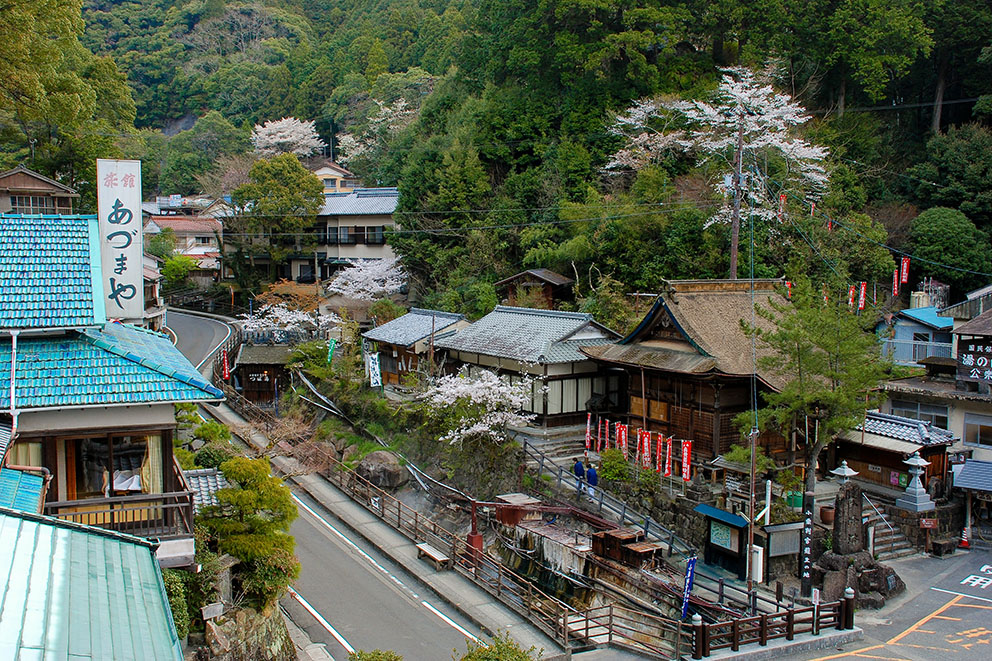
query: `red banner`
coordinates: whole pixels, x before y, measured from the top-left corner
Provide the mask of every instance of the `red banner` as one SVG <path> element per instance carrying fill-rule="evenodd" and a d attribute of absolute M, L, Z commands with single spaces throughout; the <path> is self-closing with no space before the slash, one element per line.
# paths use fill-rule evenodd
<path fill-rule="evenodd" d="M 664 476 L 669 477 L 672 473 L 672 456 L 673 436 L 668 436 L 665 451 L 665 461 Z"/>
<path fill-rule="evenodd" d="M 634 457 L 635 464 L 639 464 L 641 460 L 642 442 L 642 437 L 643 431 L 641 428 L 637 428 L 635 432 L 635 440 L 636 446 L 635 450 Z"/>
<path fill-rule="evenodd" d="M 230 380 L 230 370 L 227 350 L 222 350 L 223 374 L 223 380 Z"/>
<path fill-rule="evenodd" d="M 785 209 L 786 199 L 786 194 L 780 194 L 779 199 L 778 220 L 781 221 Z"/>
<path fill-rule="evenodd" d="M 785 282 L 787 289 L 787 298 L 791 300 L 792 283 L 791 281 L 787 281 Z"/>
<path fill-rule="evenodd" d="M 587 413 L 587 422 L 585 438 L 585 447 L 587 451 L 591 448 L 591 413 Z"/>
<path fill-rule="evenodd" d="M 618 449 L 620 448 L 620 441 L 622 433 L 621 428 L 623 427 L 622 423 L 618 422 L 615 425 L 615 434 L 614 438 L 615 442 L 613 446 Z"/>
<path fill-rule="evenodd" d="M 892 290 L 892 296 L 899 296 L 899 268 L 895 268 L 893 273 Z"/>
<path fill-rule="evenodd" d="M 860 311 L 865 309 L 866 299 L 866 291 L 867 283 L 863 280 L 860 284 L 860 291 L 858 301 L 858 310 Z"/>
<path fill-rule="evenodd" d="M 816 202 L 812 202 L 811 205 L 811 211 L 810 216 L 813 217 L 815 213 Z"/>
<path fill-rule="evenodd" d="M 683 481 L 690 481 L 691 477 L 691 464 L 692 440 L 683 440 L 681 445 L 682 461 L 681 471 Z"/>
<path fill-rule="evenodd" d="M 648 429 L 643 432 L 643 451 L 641 457 L 641 465 L 643 469 L 647 470 L 651 468 L 651 449 L 650 445 L 651 433 Z"/>
<path fill-rule="evenodd" d="M 663 434 L 659 433 L 656 442 L 656 472 L 661 472 L 663 467 L 663 450 L 665 438 Z"/>
<path fill-rule="evenodd" d="M 617 443 L 622 452 L 625 459 L 629 458 L 628 457 L 628 438 L 629 426 L 625 424 L 621 426 L 622 436 L 618 436 Z"/>
<path fill-rule="evenodd" d="M 856 287 L 855 285 L 851 285 L 849 289 L 849 306 L 853 309 L 855 301 L 855 297 Z"/>
<path fill-rule="evenodd" d="M 901 283 L 908 283 L 909 275 L 910 261 L 910 257 L 902 257 L 901 263 L 900 280 Z"/>

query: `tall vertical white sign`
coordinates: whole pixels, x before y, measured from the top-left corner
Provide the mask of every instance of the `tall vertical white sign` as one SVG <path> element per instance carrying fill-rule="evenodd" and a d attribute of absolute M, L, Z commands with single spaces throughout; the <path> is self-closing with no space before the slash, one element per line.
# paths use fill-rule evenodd
<path fill-rule="evenodd" d="M 97 186 L 100 244 L 104 296 L 107 317 L 140 320 L 144 312 L 143 287 L 141 195 L 141 183 L 140 160 L 123 160 L 97 159 Z"/>

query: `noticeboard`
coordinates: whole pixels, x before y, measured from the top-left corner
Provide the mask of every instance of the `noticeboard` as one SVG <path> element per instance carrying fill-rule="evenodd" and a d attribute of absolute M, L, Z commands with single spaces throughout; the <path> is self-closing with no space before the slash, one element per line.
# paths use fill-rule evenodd
<path fill-rule="evenodd" d="M 957 379 L 964 381 L 992 384 L 992 337 L 976 337 L 968 340 L 960 339 L 957 354 L 956 367 Z"/>

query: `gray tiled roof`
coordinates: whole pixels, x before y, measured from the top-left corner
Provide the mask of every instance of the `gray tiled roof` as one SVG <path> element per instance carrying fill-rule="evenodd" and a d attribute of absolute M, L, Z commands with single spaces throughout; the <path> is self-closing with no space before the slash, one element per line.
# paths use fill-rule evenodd
<path fill-rule="evenodd" d="M 887 437 L 912 443 L 923 446 L 946 445 L 953 443 L 956 439 L 952 432 L 936 427 L 929 423 L 905 417 L 875 412 L 868 412 L 863 425 L 858 425 L 855 429 L 859 431 L 863 428 L 866 433 Z"/>
<path fill-rule="evenodd" d="M 399 194 L 397 188 L 365 188 L 346 193 L 325 193 L 325 202 L 318 215 L 324 216 L 343 215 L 391 215 L 396 209 Z"/>
<path fill-rule="evenodd" d="M 957 474 L 954 479 L 954 486 L 960 488 L 976 490 L 988 492 L 992 492 L 992 462 L 971 459 L 967 459 L 964 465 Z"/>
<path fill-rule="evenodd" d="M 226 488 L 230 486 L 223 474 L 216 468 L 205 469 L 184 470 L 183 473 L 190 488 L 194 493 L 193 497 L 195 510 L 198 514 L 204 507 L 219 505 L 215 494 L 219 489 Z"/>
<path fill-rule="evenodd" d="M 440 333 L 457 322 L 465 319 L 464 315 L 424 309 L 411 308 L 408 313 L 370 330 L 362 334 L 365 338 L 394 345 L 407 347 L 430 336 L 433 327 L 436 339 Z"/>
<path fill-rule="evenodd" d="M 438 340 L 436 347 L 541 364 L 575 362 L 590 359 L 579 351 L 580 347 L 611 343 L 619 339 L 618 335 L 595 322 L 590 314 L 498 306 L 493 311 L 467 328 L 452 336 Z M 603 334 L 604 338 L 568 340 L 570 336 L 586 326 L 593 326 Z"/>

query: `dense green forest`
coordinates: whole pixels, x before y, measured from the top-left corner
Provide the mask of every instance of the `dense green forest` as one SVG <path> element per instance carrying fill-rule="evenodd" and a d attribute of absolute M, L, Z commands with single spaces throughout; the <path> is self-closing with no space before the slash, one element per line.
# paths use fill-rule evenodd
<path fill-rule="evenodd" d="M 710 220 L 727 198 L 714 189 L 723 173 L 714 160 L 673 150 L 636 169 L 609 170 L 605 167 L 625 143 L 614 119 L 639 98 L 711 99 L 726 66 L 746 66 L 807 109 L 812 119 L 795 130 L 828 152 L 829 187 L 814 199 L 790 188 L 783 207 L 790 220 L 754 220 L 755 276 L 777 276 L 800 270 L 817 277 L 885 282 L 893 267 L 890 247 L 914 254 L 913 277 L 935 276 L 960 292 L 989 281 L 992 270 L 992 6 L 981 0 L 921 2 L 914 0 L 762 0 L 747 3 L 712 0 L 79 0 L 43 2 L 16 0 L 0 10 L 6 40 L 0 54 L 0 166 L 21 162 L 78 188 L 88 204 L 95 156 L 141 157 L 146 194 L 193 193 L 213 187 L 249 153 L 251 126 L 290 115 L 313 122 L 335 155 L 369 184 L 400 187 L 399 230 L 389 238 L 430 304 L 479 315 L 497 299 L 491 283 L 524 267 L 547 267 L 577 278 L 579 303 L 621 325 L 623 313 L 612 308 L 618 293 L 657 291 L 663 278 L 723 277 L 728 273 L 728 225 Z M 772 194 L 785 190 L 783 164 L 766 158 L 752 176 Z M 922 211 L 933 208 L 942 221 L 913 223 Z"/>

